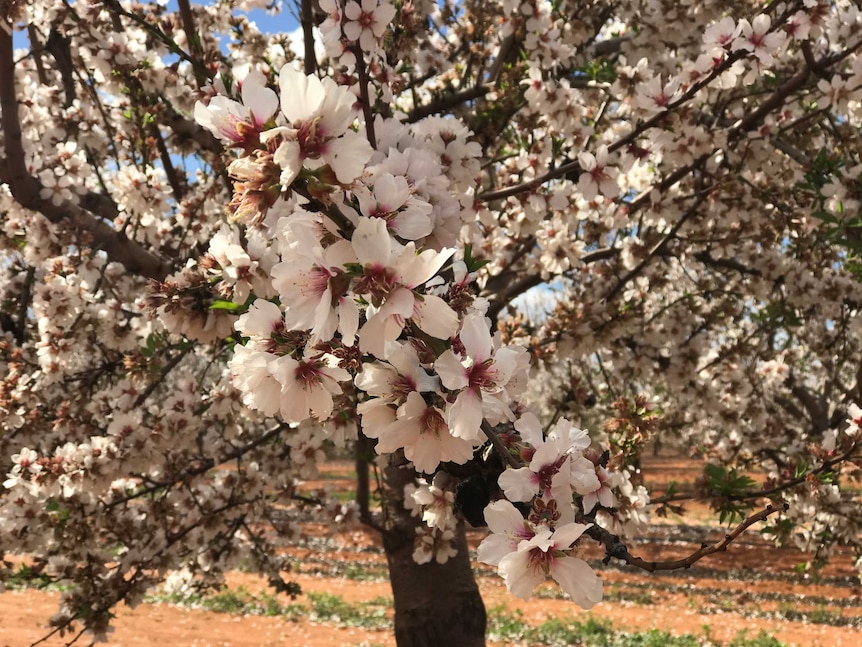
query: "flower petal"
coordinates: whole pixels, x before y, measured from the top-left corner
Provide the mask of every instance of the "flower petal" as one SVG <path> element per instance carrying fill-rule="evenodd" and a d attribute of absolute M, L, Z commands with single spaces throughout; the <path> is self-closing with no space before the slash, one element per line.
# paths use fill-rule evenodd
<path fill-rule="evenodd" d="M 550 568 L 550 573 L 564 591 L 572 597 L 573 601 L 585 610 L 590 609 L 602 600 L 602 582 L 588 564 L 581 559 L 565 556 L 552 561 Z"/>

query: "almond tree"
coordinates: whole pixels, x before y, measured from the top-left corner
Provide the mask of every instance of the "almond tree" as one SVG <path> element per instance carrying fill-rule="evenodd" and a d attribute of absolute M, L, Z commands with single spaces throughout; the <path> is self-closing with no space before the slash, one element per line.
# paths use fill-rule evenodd
<path fill-rule="evenodd" d="M 60 634 L 104 636 L 118 602 L 133 603 L 179 568 L 202 588 L 219 586 L 227 568 L 250 563 L 279 591 L 299 594 L 280 546 L 301 539 L 300 510 L 336 524 L 357 521 L 380 531 L 389 565 L 398 645 L 484 644 L 485 618 L 465 539 L 465 525 L 489 527 L 477 559 L 496 567 L 512 594 L 528 600 L 537 585 L 551 578 L 584 609 L 601 600 L 601 580 L 582 557 L 584 544 L 599 542 L 611 558 L 651 571 L 684 568 L 727 546 L 750 526 L 762 522 L 778 543 L 793 542 L 822 561 L 840 543 L 862 555 L 858 488 L 862 414 L 859 308 L 862 79 L 862 15 L 850 1 L 756 2 L 323 0 L 269 6 L 297 14 L 302 38 L 262 33 L 244 12 L 266 2 L 154 3 L 9 0 L 3 4 L 0 44 L 2 262 L 0 266 L 0 442 L 6 476 L 0 500 L 0 546 L 31 559 L 29 574 L 69 584 L 51 626 Z M 658 513 L 695 499 L 707 499 L 730 531 L 677 562 L 647 562 L 630 553 L 624 539 Z M 711 459 L 699 488 L 650 498 L 637 469 L 644 442 L 671 437 Z M 332 450 L 356 455 L 357 501 L 348 505 L 298 488 Z M 381 485 L 382 510 L 369 506 L 372 469 Z M 759 484 L 742 473 L 763 470 Z"/>

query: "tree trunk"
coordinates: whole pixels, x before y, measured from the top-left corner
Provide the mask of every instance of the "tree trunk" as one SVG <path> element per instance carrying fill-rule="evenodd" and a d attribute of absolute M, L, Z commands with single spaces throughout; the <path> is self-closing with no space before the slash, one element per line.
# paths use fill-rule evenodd
<path fill-rule="evenodd" d="M 435 562 L 419 565 L 412 558 L 417 527 L 425 522 L 413 516 L 403 506 L 403 486 L 414 481 L 415 471 L 404 466 L 403 456 L 400 461 L 394 458 L 391 465 L 385 470 L 386 494 L 384 501 L 385 530 L 383 536 L 395 606 L 395 634 L 398 647 L 485 647 L 486 612 L 473 573 L 469 557 L 464 524 L 460 524 L 456 533 L 456 545 L 458 553 L 444 564 Z"/>

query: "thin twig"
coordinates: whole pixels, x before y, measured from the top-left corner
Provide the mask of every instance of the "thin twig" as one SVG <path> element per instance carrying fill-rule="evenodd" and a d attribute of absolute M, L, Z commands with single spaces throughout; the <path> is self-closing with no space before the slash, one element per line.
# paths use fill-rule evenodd
<path fill-rule="evenodd" d="M 463 103 L 483 97 L 492 90 L 492 86 L 488 85 L 479 85 L 455 92 L 442 95 L 427 104 L 415 107 L 409 114 L 406 121 L 408 123 L 414 123 L 428 116 L 449 111 Z"/>
<path fill-rule="evenodd" d="M 500 439 L 496 432 L 486 420 L 483 420 L 481 424 L 481 429 L 490 441 L 502 458 L 512 467 L 517 469 L 523 466 L 520 463 Z"/>
<path fill-rule="evenodd" d="M 17 317 L 14 334 L 15 338 L 19 345 L 23 345 L 26 335 L 27 313 L 31 304 L 32 290 L 35 278 L 35 268 L 30 266 L 27 270 L 23 287 L 18 306 Z"/>
<path fill-rule="evenodd" d="M 316 72 L 317 64 L 314 46 L 314 36 L 313 29 L 314 25 L 312 0 L 302 0 L 301 13 L 301 24 L 303 32 L 304 46 L 304 71 L 306 75 L 312 75 Z"/>
<path fill-rule="evenodd" d="M 294 182 L 290 188 L 299 195 L 305 198 L 310 202 L 335 223 L 343 237 L 349 240 L 352 236 L 355 229 L 354 225 L 350 220 L 335 204 L 325 203 L 311 195 L 306 186 L 299 182 Z"/>
<path fill-rule="evenodd" d="M 286 423 L 280 423 L 279 425 L 261 435 L 252 441 L 218 458 L 206 458 L 195 467 L 184 471 L 174 479 L 161 482 L 155 481 L 145 488 L 123 497 L 103 504 L 105 510 L 109 510 L 116 506 L 155 492 L 183 481 L 192 476 L 197 476 L 205 473 L 216 466 L 238 458 L 275 437 L 291 426 Z"/>
<path fill-rule="evenodd" d="M 183 350 L 169 360 L 162 369 L 158 379 L 154 380 L 138 397 L 135 402 L 134 406 L 135 410 L 141 406 L 164 380 L 167 376 L 182 360 L 191 350 L 191 346 Z"/>
<path fill-rule="evenodd" d="M 366 136 L 372 148 L 376 149 L 377 145 L 374 127 L 374 116 L 369 95 L 369 78 L 367 72 L 364 55 L 360 47 L 357 45 L 353 47 L 353 51 L 356 58 L 356 67 L 359 80 L 360 90 L 360 101 L 364 117 L 365 123 Z"/>
<path fill-rule="evenodd" d="M 671 228 L 669 232 L 663 237 L 661 241 L 652 248 L 647 256 L 641 262 L 618 281 L 615 285 L 603 298 L 603 302 L 610 302 L 623 288 L 627 284 L 642 273 L 645 268 L 656 256 L 660 254 L 669 242 L 674 239 L 681 228 L 697 211 L 710 194 L 713 187 L 711 186 L 701 191 L 700 195 L 684 214 L 679 219 Z"/>
<path fill-rule="evenodd" d="M 665 110 L 642 122 L 632 132 L 609 145 L 608 152 L 612 153 L 634 142 L 648 130 L 664 121 L 669 115 L 689 101 L 700 91 L 738 60 L 745 57 L 742 53 L 737 52 L 730 55 L 706 77 L 693 85 L 679 98 L 667 106 Z M 728 132 L 728 143 L 759 125 L 762 120 L 784 102 L 788 96 L 803 86 L 811 75 L 811 67 L 807 67 L 776 89 L 770 97 L 742 119 Z M 547 172 L 533 180 L 499 190 L 488 191 L 477 196 L 483 201 L 490 202 L 533 190 L 550 180 L 581 172 L 580 164 L 576 159 Z M 847 57 L 862 46 L 862 40 L 843 51 L 815 63 L 816 69 L 824 70 Z"/>
<path fill-rule="evenodd" d="M 769 505 L 764 509 L 747 518 L 720 540 L 712 544 L 704 542 L 699 549 L 683 559 L 664 561 L 648 561 L 630 554 L 626 545 L 621 542 L 618 536 L 614 535 L 598 525 L 592 525 L 584 533 L 605 546 L 607 553 L 603 561 L 607 564 L 612 559 L 618 559 L 630 565 L 649 572 L 687 569 L 704 557 L 719 552 L 725 552 L 728 546 L 752 525 L 765 520 L 771 515 L 788 510 L 789 505 L 785 503 L 780 506 Z"/>
<path fill-rule="evenodd" d="M 853 444 L 848 451 L 832 459 L 826 461 L 817 468 L 806 472 L 799 476 L 774 486 L 751 491 L 745 491 L 738 494 L 728 495 L 722 495 L 721 499 L 729 502 L 736 501 L 754 500 L 769 497 L 806 482 L 809 478 L 831 470 L 835 466 L 853 458 L 855 453 L 862 448 L 862 441 Z M 651 504 L 662 504 L 696 499 L 700 497 L 693 493 L 680 493 L 678 494 L 655 498 L 650 500 Z"/>

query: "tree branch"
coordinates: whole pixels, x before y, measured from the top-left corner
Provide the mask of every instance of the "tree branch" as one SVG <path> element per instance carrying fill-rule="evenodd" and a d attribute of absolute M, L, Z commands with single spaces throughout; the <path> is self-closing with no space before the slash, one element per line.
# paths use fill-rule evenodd
<path fill-rule="evenodd" d="M 484 418 L 481 424 L 481 428 L 485 435 L 489 439 L 496 450 L 505 461 L 512 467 L 516 469 L 523 466 L 502 442 L 496 432 Z"/>
<path fill-rule="evenodd" d="M 694 84 L 678 99 L 667 106 L 665 110 L 642 122 L 630 133 L 608 146 L 608 152 L 612 153 L 634 142 L 649 129 L 659 124 L 678 108 L 694 97 L 700 89 L 706 86 L 738 60 L 745 56 L 738 52 L 728 56 L 723 63 L 714 69 L 708 76 Z M 811 74 L 811 67 L 806 68 L 777 88 L 774 93 L 754 110 L 738 121 L 728 134 L 728 141 L 732 141 L 759 125 L 762 120 L 782 104 L 788 96 L 803 86 Z M 502 189 L 482 193 L 478 197 L 486 203 L 535 189 L 548 181 L 571 174 L 581 174 L 580 163 L 576 160 L 562 165 L 530 181 Z M 861 41 L 847 49 L 823 60 L 815 63 L 816 69 L 824 70 L 848 56 L 862 45 Z M 682 168 L 692 169 L 694 165 Z"/>
<path fill-rule="evenodd" d="M 675 238 L 681 228 L 697 211 L 700 206 L 707 198 L 711 192 L 712 188 L 711 186 L 701 190 L 700 195 L 689 208 L 671 228 L 669 232 L 665 235 L 659 243 L 654 246 L 647 256 L 635 267 L 619 280 L 616 284 L 603 298 L 603 302 L 608 302 L 622 290 L 624 286 L 632 280 L 640 275 L 646 267 L 656 256 L 660 254 L 668 243 Z"/>
<path fill-rule="evenodd" d="M 272 429 L 264 433 L 252 441 L 218 458 L 207 458 L 170 480 L 154 482 L 142 489 L 130 494 L 103 504 L 105 510 L 110 510 L 116 506 L 153 493 L 182 481 L 193 476 L 198 476 L 205 473 L 214 467 L 240 457 L 277 436 L 291 426 L 286 423 L 281 423 Z"/>
<path fill-rule="evenodd" d="M 755 500 L 775 495 L 807 481 L 809 477 L 830 471 L 833 467 L 854 457 L 855 453 L 862 447 L 862 441 L 853 444 L 848 451 L 832 459 L 826 461 L 819 467 L 806 472 L 799 476 L 774 486 L 752 491 L 742 492 L 738 494 L 722 496 L 722 500 L 735 501 Z M 679 493 L 679 494 L 655 498 L 650 500 L 650 504 L 663 504 L 678 501 L 692 500 L 700 497 L 692 493 Z"/>
<path fill-rule="evenodd" d="M 449 111 L 463 103 L 483 97 L 493 90 L 491 86 L 483 84 L 461 90 L 457 92 L 445 94 L 436 98 L 428 104 L 415 107 L 409 114 L 407 118 L 407 123 L 414 123 L 428 116 Z"/>
<path fill-rule="evenodd" d="M 160 159 L 173 193 L 175 200 L 178 205 L 182 200 L 185 194 L 186 186 L 185 187 L 186 178 L 179 175 L 171 159 L 170 154 L 161 131 L 156 124 L 150 126 L 151 133 L 159 153 Z"/>
<path fill-rule="evenodd" d="M 603 561 L 606 565 L 612 559 L 618 559 L 630 565 L 649 572 L 677 570 L 689 568 L 701 559 L 714 553 L 726 551 L 728 546 L 744 532 L 753 525 L 766 519 L 770 516 L 779 512 L 786 512 L 790 506 L 786 503 L 777 507 L 770 504 L 764 509 L 748 517 L 722 539 L 712 544 L 704 542 L 699 550 L 682 559 L 667 561 L 648 561 L 630 554 L 627 547 L 620 541 L 618 536 L 612 534 L 603 528 L 594 524 L 585 531 L 587 535 L 605 546 L 607 553 Z"/>
<path fill-rule="evenodd" d="M 0 108 L 2 112 L 0 119 L 4 136 L 5 160 L 0 160 L 0 182 L 7 183 L 13 196 L 23 207 L 40 213 L 54 224 L 66 223 L 70 229 L 86 233 L 92 241 L 92 248 L 105 251 L 109 259 L 120 263 L 133 273 L 149 278 L 164 279 L 171 269 L 165 261 L 149 252 L 138 243 L 129 239 L 77 204 L 67 200 L 61 200 L 59 204 L 41 197 L 42 183 L 28 173 L 22 132 L 18 114 L 18 104 L 15 88 L 15 70 L 12 35 L 0 28 Z M 84 199 L 106 207 L 111 202 L 107 197 Z"/>
<path fill-rule="evenodd" d="M 374 128 L 374 116 L 371 104 L 368 88 L 370 82 L 362 49 L 358 45 L 353 48 L 353 52 L 356 58 L 356 66 L 360 88 L 360 100 L 364 117 L 365 123 L 366 136 L 371 147 L 376 150 L 377 146 L 376 136 Z"/>
<path fill-rule="evenodd" d="M 313 29 L 314 25 L 313 12 L 313 0 L 302 0 L 301 9 L 301 24 L 303 32 L 304 46 L 304 71 L 306 75 L 312 75 L 316 72 L 317 64 L 314 46 L 314 36 Z"/>

